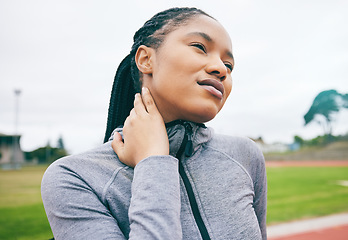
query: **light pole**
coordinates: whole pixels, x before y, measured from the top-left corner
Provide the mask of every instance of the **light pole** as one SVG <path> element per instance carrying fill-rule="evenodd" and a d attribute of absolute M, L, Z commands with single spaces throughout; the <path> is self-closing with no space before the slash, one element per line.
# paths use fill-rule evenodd
<path fill-rule="evenodd" d="M 18 120 L 19 104 L 19 97 L 21 93 L 21 90 L 20 89 L 16 89 L 14 90 L 15 96 L 15 135 L 18 135 Z"/>
<path fill-rule="evenodd" d="M 17 158 L 19 157 L 19 142 L 18 125 L 18 121 L 19 103 L 19 97 L 21 93 L 21 91 L 20 89 L 16 89 L 14 90 L 15 96 L 15 131 L 13 137 L 13 149 L 12 160 L 13 168 L 19 168 L 19 162 Z M 18 140 L 18 145 L 17 143 Z"/>

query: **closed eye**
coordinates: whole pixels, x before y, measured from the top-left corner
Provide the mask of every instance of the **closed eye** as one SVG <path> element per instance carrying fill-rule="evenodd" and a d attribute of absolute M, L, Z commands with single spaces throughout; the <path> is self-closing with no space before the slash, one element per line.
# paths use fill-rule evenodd
<path fill-rule="evenodd" d="M 207 53 L 206 49 L 204 45 L 200 43 L 193 43 L 190 45 L 199 49 L 205 53 Z"/>

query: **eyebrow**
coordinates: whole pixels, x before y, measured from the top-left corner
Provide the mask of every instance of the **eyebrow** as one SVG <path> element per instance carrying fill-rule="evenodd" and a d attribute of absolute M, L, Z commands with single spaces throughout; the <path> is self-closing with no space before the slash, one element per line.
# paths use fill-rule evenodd
<path fill-rule="evenodd" d="M 202 37 L 209 42 L 213 42 L 213 39 L 207 34 L 203 32 L 192 32 L 186 35 L 197 35 Z"/>
<path fill-rule="evenodd" d="M 197 35 L 203 37 L 206 41 L 210 42 L 214 42 L 212 38 L 207 34 L 203 32 L 192 32 L 186 35 Z M 232 52 L 231 52 L 227 50 L 226 53 L 228 56 L 234 60 L 234 58 Z"/>

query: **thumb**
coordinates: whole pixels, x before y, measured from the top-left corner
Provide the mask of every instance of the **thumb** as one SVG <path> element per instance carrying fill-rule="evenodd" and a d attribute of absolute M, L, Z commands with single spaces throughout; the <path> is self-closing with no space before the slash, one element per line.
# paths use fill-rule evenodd
<path fill-rule="evenodd" d="M 123 150 L 124 146 L 124 143 L 123 143 L 121 134 L 119 132 L 115 132 L 114 137 L 114 139 L 113 139 L 111 144 L 112 148 L 119 157 L 120 158 L 121 158 L 120 155 L 122 155 Z"/>

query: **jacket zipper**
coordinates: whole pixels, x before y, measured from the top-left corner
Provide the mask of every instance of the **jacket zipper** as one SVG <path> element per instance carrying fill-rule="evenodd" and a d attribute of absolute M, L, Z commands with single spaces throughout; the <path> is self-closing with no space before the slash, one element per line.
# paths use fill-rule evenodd
<path fill-rule="evenodd" d="M 181 157 L 184 152 L 186 157 L 190 157 L 191 156 L 193 152 L 192 133 L 193 133 L 191 125 L 186 122 L 181 122 L 182 126 L 183 124 L 185 128 L 185 133 L 184 138 L 178 151 L 176 156 L 179 161 L 179 173 L 184 183 L 184 185 L 188 195 L 190 204 L 196 223 L 198 227 L 203 240 L 210 240 L 210 238 L 209 234 L 200 214 L 197 202 L 195 198 L 193 190 L 189 180 L 185 172 L 183 165 L 181 161 Z"/>

